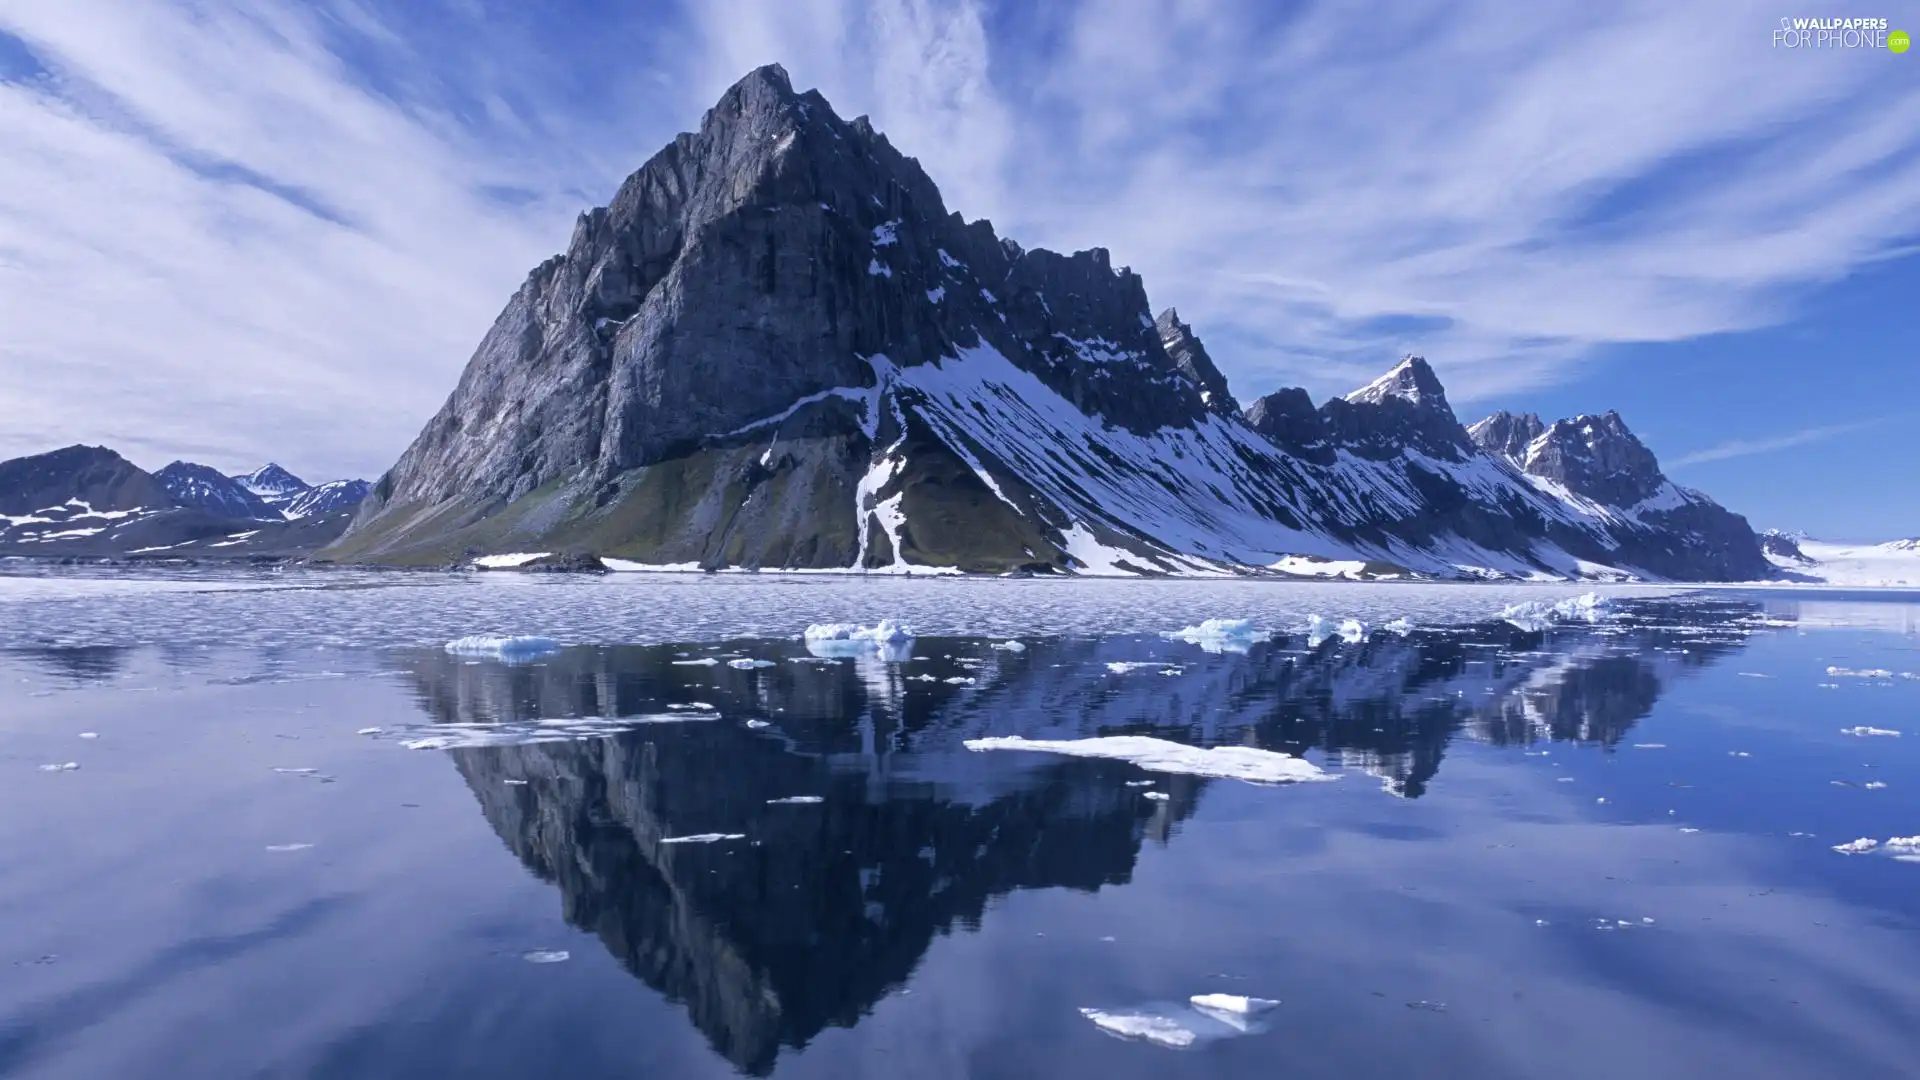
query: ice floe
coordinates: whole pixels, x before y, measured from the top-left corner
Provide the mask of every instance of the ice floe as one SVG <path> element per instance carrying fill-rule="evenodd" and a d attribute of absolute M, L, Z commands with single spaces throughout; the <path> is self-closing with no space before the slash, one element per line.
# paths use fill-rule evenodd
<path fill-rule="evenodd" d="M 768 805 L 807 805 L 824 803 L 824 798 L 820 796 L 806 795 L 799 795 L 765 800 Z"/>
<path fill-rule="evenodd" d="M 1162 792 L 1154 791 L 1145 791 L 1143 794 L 1145 798 L 1155 801 L 1166 801 L 1170 800 L 1170 795 Z"/>
<path fill-rule="evenodd" d="M 82 739 L 91 740 L 98 739 L 100 735 L 96 732 L 86 731 L 78 733 L 78 738 Z"/>
<path fill-rule="evenodd" d="M 39 766 L 39 771 L 46 772 L 66 772 L 78 770 L 81 766 L 76 762 L 70 762 L 63 763 L 45 764 Z"/>
<path fill-rule="evenodd" d="M 1841 733 L 1861 737 L 1900 737 L 1901 731 L 1881 728 L 1863 725 L 1857 725 L 1853 727 L 1841 729 Z"/>
<path fill-rule="evenodd" d="M 1158 671 L 1164 674 L 1177 674 L 1182 670 L 1179 666 L 1159 662 L 1141 661 L 1115 661 L 1104 664 L 1109 672 L 1118 675 L 1124 675 L 1135 671 L 1146 670 Z"/>
<path fill-rule="evenodd" d="M 1369 631 L 1367 624 L 1357 619 L 1334 620 L 1317 614 L 1310 614 L 1306 629 L 1309 648 L 1315 648 L 1328 639 L 1337 637 L 1348 643 L 1359 643 L 1367 638 Z"/>
<path fill-rule="evenodd" d="M 1854 669 L 1836 666 L 1828 666 L 1825 673 L 1832 677 L 1867 678 L 1875 678 L 1890 679 L 1895 675 L 1892 671 L 1885 669 Z"/>
<path fill-rule="evenodd" d="M 548 964 L 564 962 L 570 959 L 570 952 L 566 950 L 533 950 L 521 954 L 521 959 L 529 963 L 538 964 Z"/>
<path fill-rule="evenodd" d="M 446 642 L 445 649 L 448 653 L 458 655 L 491 657 L 511 662 L 530 659 L 557 651 L 563 647 L 561 643 L 551 638 L 535 635 L 508 636 L 486 635 L 469 635 Z"/>
<path fill-rule="evenodd" d="M 676 666 L 717 666 L 720 662 L 717 658 L 711 657 L 706 658 L 675 660 L 670 663 Z"/>
<path fill-rule="evenodd" d="M 728 666 L 736 669 L 749 670 L 776 666 L 774 662 L 765 660 L 748 658 L 738 658 L 727 661 Z"/>
<path fill-rule="evenodd" d="M 311 849 L 314 845 L 310 843 L 299 842 L 269 845 L 265 847 L 265 851 L 277 853 L 286 853 L 302 851 Z"/>
<path fill-rule="evenodd" d="M 1556 623 L 1573 622 L 1597 623 L 1605 620 L 1611 612 L 1611 602 L 1597 593 L 1589 593 L 1555 602 L 1530 601 L 1512 605 L 1502 610 L 1497 617 L 1521 630 L 1538 632 Z"/>
<path fill-rule="evenodd" d="M 1083 1008 L 1079 1012 L 1103 1032 L 1116 1037 L 1145 1042 L 1171 1049 L 1190 1049 L 1211 1041 L 1258 1033 L 1265 1030 L 1257 1016 L 1278 1003 L 1230 995 L 1194 995 L 1187 1004 L 1160 1002 L 1111 1009 Z M 1202 1002 L 1220 1002 L 1219 1006 L 1209 1005 Z M 1241 1004 L 1248 1006 L 1243 1010 L 1233 1007 Z"/>
<path fill-rule="evenodd" d="M 915 636 L 910 627 L 891 619 L 883 619 L 871 627 L 850 623 L 813 624 L 806 628 L 802 637 L 809 652 L 821 657 L 876 655 L 882 660 L 902 661 L 910 658 Z"/>
<path fill-rule="evenodd" d="M 1871 838 L 1862 837 L 1849 842 L 1833 846 L 1832 850 L 1845 854 L 1858 854 L 1871 851 L 1879 846 L 1879 842 Z"/>
<path fill-rule="evenodd" d="M 665 844 L 709 843 L 745 839 L 745 834 L 729 833 L 704 833 L 675 837 L 664 837 L 658 842 Z"/>
<path fill-rule="evenodd" d="M 1271 631 L 1257 628 L 1247 619 L 1230 619 L 1210 618 L 1196 625 L 1165 633 L 1163 637 L 1196 645 L 1210 653 L 1248 653 L 1254 644 L 1271 640 Z"/>
<path fill-rule="evenodd" d="M 995 643 L 991 646 L 993 649 L 1011 652 L 1024 652 L 1028 646 L 1017 640 L 1009 640 L 1004 642 Z"/>
<path fill-rule="evenodd" d="M 963 746 L 972 751 L 1006 750 L 1040 752 L 1128 761 L 1150 771 L 1233 779 L 1268 784 L 1330 780 L 1336 778 L 1307 760 L 1281 753 L 1246 746 L 1194 747 L 1146 736 L 1113 736 L 1068 740 L 1030 740 L 1017 735 L 964 740 Z"/>
<path fill-rule="evenodd" d="M 1920 835 L 1905 837 L 1893 837 L 1888 839 L 1885 845 L 1888 851 L 1904 854 L 1920 854 Z"/>
<path fill-rule="evenodd" d="M 1410 634 L 1416 629 L 1416 625 L 1410 620 L 1404 617 L 1400 617 L 1388 622 L 1381 627 L 1382 630 L 1404 637 Z"/>

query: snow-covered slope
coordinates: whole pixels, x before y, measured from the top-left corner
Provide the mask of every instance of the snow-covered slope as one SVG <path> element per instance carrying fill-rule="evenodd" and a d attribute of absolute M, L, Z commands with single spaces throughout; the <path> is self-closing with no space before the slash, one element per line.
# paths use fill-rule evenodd
<path fill-rule="evenodd" d="M 1790 580 L 1841 586 L 1920 588 L 1920 539 L 1899 540 L 1875 545 L 1834 543 L 1801 538 L 1796 542 L 1800 558 L 1770 551 L 1768 557 Z"/>
<path fill-rule="evenodd" d="M 353 479 L 328 482 L 302 491 L 290 498 L 281 509 L 286 519 L 297 520 L 318 515 L 325 515 L 357 506 L 369 493 L 371 485 L 366 480 Z"/>

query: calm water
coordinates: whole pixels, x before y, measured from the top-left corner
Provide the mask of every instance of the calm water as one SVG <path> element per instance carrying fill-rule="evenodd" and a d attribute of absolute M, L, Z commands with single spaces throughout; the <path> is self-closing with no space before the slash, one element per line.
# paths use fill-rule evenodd
<path fill-rule="evenodd" d="M 0 583 L 0 1076 L 45 1077 L 789 1076 L 794 1077 L 1805 1077 L 1914 1075 L 1920 1047 L 1920 863 L 1832 846 L 1920 833 L 1920 597 L 1622 592 L 1612 619 L 1528 633 L 1489 617 L 1507 603 L 1574 592 L 1423 587 L 689 579 L 598 582 L 264 575 Z M 1060 739 L 1122 734 L 1304 754 L 1336 781 L 1265 787 L 1054 754 L 968 751 L 965 739 L 1011 734 Z M 904 616 L 925 634 L 902 659 L 812 657 L 796 636 L 810 620 Z M 474 631 L 545 632 L 577 644 L 527 664 L 450 655 L 439 642 Z M 1155 634 L 1210 616 L 1247 616 L 1280 634 L 1244 653 L 1214 653 Z M 1299 627 L 1311 612 L 1420 623 L 1412 634 L 1310 643 Z M 1209 992 L 1279 999 L 1271 1012 L 1234 1024 L 1186 1004 Z M 1159 1038 L 1116 1037 L 1084 1012 Z"/>

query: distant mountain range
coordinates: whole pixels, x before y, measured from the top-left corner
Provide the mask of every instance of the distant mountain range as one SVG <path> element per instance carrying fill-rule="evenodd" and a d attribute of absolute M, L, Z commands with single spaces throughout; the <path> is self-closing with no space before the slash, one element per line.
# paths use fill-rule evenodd
<path fill-rule="evenodd" d="M 818 92 L 795 93 L 782 69 L 770 65 L 729 88 L 695 133 L 680 136 L 577 222 L 568 250 L 535 268 L 481 343 L 446 404 L 383 478 L 326 560 L 437 565 L 482 554 L 557 552 L 699 568 L 1171 574 L 1256 573 L 1318 577 L 1758 579 L 1776 572 L 1745 520 L 1668 478 L 1615 413 L 1552 422 L 1504 413 L 1463 428 L 1430 365 L 1410 356 L 1367 387 L 1316 406 L 1304 390 L 1282 389 L 1241 408 L 1195 331 L 1170 308 L 1154 316 L 1142 280 L 1098 248 L 1069 255 L 1029 249 L 946 210 L 935 183 L 863 118 L 843 121 Z"/>
<path fill-rule="evenodd" d="M 307 555 L 338 538 L 370 486 L 363 479 L 311 486 L 274 464 L 237 478 L 196 463 L 176 461 L 151 475 L 106 447 L 75 446 L 0 463 L 0 554 L 53 558 L 127 557 L 137 559 L 211 558 L 283 558 Z"/>

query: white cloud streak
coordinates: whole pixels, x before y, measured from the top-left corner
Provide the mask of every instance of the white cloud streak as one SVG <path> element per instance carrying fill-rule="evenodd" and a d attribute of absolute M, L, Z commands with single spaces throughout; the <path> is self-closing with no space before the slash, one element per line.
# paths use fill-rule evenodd
<path fill-rule="evenodd" d="M 1889 418 L 1883 417 L 1850 423 L 1812 427 L 1780 435 L 1755 439 L 1737 439 L 1724 442 L 1680 457 L 1667 464 L 1668 470 L 1758 455 L 1820 442 L 1872 428 L 1887 422 Z"/>
<path fill-rule="evenodd" d="M 0 0 L 0 30 L 19 38 L 50 74 L 0 84 L 0 455 L 101 440 L 154 467 L 179 454 L 235 470 L 272 456 L 317 476 L 378 473 L 440 403 L 473 346 L 527 269 L 563 245 L 570 222 L 750 67 L 774 60 L 922 160 L 954 208 L 1030 245 L 1107 248 L 1142 272 L 1157 305 L 1179 304 L 1246 397 L 1286 383 L 1329 394 L 1363 382 L 1397 351 L 1417 348 L 1435 361 L 1457 402 L 1562 380 L 1595 346 L 1752 329 L 1788 318 L 1799 292 L 1911 249 L 1920 212 L 1920 87 L 1883 54 L 1772 51 L 1767 17 L 1740 3 L 1319 3 L 1284 16 L 1254 0 L 1099 0 L 1039 11 L 960 0 L 721 0 L 599 14 L 568 40 L 536 40 L 508 4 L 442 0 L 459 33 L 407 21 L 430 6 L 281 0 Z"/>

